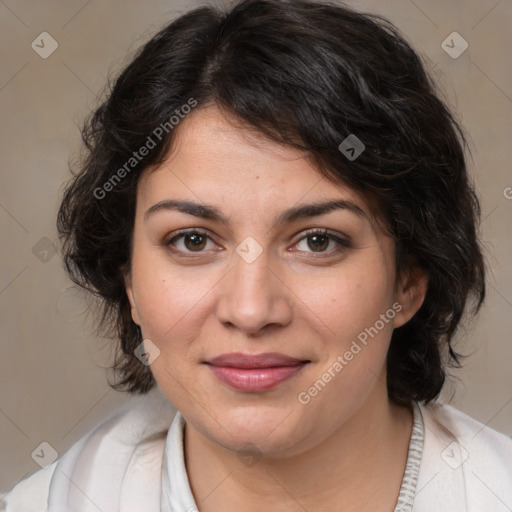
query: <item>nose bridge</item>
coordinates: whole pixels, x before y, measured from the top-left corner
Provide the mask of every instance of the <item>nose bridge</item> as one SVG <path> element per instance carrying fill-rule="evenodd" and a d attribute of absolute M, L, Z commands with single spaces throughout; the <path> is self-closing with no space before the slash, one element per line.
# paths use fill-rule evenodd
<path fill-rule="evenodd" d="M 225 290 L 219 301 L 217 313 L 219 321 L 233 325 L 247 332 L 256 332 L 269 324 L 285 324 L 289 322 L 291 317 L 291 309 L 282 286 L 277 282 L 273 272 L 269 266 L 268 252 L 263 250 L 254 259 L 254 252 L 249 259 L 246 255 L 255 249 L 249 246 L 249 252 L 242 252 L 245 245 L 241 244 L 234 256 L 233 267 L 227 277 Z"/>

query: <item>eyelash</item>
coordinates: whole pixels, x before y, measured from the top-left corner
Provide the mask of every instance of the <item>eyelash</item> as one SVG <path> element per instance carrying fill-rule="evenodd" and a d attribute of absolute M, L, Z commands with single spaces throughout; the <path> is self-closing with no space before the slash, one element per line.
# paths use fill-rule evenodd
<path fill-rule="evenodd" d="M 316 235 L 324 236 L 337 243 L 337 247 L 328 251 L 321 251 L 317 252 L 311 251 L 297 251 L 300 252 L 305 252 L 316 255 L 312 257 L 319 258 L 335 255 L 340 253 L 347 249 L 351 246 L 349 241 L 338 236 L 326 229 L 322 229 L 314 228 L 315 229 L 308 230 L 293 244 L 296 245 L 309 237 Z M 183 251 L 174 247 L 173 244 L 178 240 L 187 235 L 199 234 L 206 237 L 215 243 L 215 241 L 208 232 L 198 228 L 192 228 L 187 230 L 183 230 L 176 233 L 163 244 L 180 257 L 192 259 L 196 258 L 206 251 Z M 195 252 L 198 256 L 185 256 L 185 254 L 189 254 L 193 255 Z"/>

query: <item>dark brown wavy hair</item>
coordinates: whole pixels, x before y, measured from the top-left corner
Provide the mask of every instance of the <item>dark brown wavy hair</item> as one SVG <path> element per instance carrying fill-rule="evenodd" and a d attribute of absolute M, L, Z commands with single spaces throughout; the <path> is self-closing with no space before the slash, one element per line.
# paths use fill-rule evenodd
<path fill-rule="evenodd" d="M 150 369 L 134 357 L 134 350 L 142 340 L 139 328 L 132 320 L 124 283 L 124 271 L 129 265 L 138 178 L 145 169 L 163 161 L 175 137 L 168 120 L 184 112 L 184 107 L 193 97 L 198 109 L 212 103 L 275 141 L 307 151 L 324 176 L 336 183 L 343 183 L 370 198 L 396 243 L 396 265 L 399 275 L 416 263 L 428 272 L 428 290 L 423 305 L 408 323 L 394 330 L 387 358 L 388 395 L 396 404 L 435 400 L 444 384 L 447 365 L 460 366 L 461 356 L 452 347 L 453 336 L 470 301 L 477 312 L 485 296 L 485 266 L 476 233 L 480 214 L 479 205 L 466 169 L 464 134 L 441 99 L 420 58 L 390 22 L 378 16 L 359 13 L 343 5 L 309 1 L 242 0 L 225 12 L 211 7 L 196 8 L 172 22 L 145 44 L 108 90 L 107 97 L 86 123 L 82 131 L 86 154 L 65 191 L 57 222 L 63 245 L 65 267 L 73 281 L 100 297 L 103 310 L 99 322 L 116 345 L 114 389 L 146 394 L 156 383 Z M 362 154 L 351 162 L 337 147 L 352 133 L 366 145 Z M 138 153 L 152 135 L 155 145 L 144 155 Z M 160 141 L 155 135 L 155 128 L 167 126 Z"/>

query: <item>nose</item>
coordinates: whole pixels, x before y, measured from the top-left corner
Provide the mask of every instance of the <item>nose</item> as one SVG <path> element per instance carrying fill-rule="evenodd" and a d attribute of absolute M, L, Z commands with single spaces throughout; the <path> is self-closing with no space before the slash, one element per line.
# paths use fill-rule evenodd
<path fill-rule="evenodd" d="M 228 328 L 236 328 L 247 334 L 256 334 L 263 330 L 287 325 L 292 321 L 292 309 L 289 297 L 289 289 L 273 269 L 269 267 L 265 251 L 256 260 L 249 263 L 237 254 L 234 255 L 233 267 L 223 280 L 223 284 L 216 311 L 218 320 Z"/>

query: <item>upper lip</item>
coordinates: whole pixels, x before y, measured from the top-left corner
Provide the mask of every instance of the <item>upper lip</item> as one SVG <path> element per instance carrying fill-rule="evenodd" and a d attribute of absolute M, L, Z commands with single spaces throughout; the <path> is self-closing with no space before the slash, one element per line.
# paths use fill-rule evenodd
<path fill-rule="evenodd" d="M 238 353 L 226 353 L 206 361 L 206 363 L 217 366 L 240 368 L 261 368 L 272 367 L 295 366 L 299 364 L 309 362 L 308 360 L 302 360 L 278 353 L 265 353 L 253 355 Z"/>

